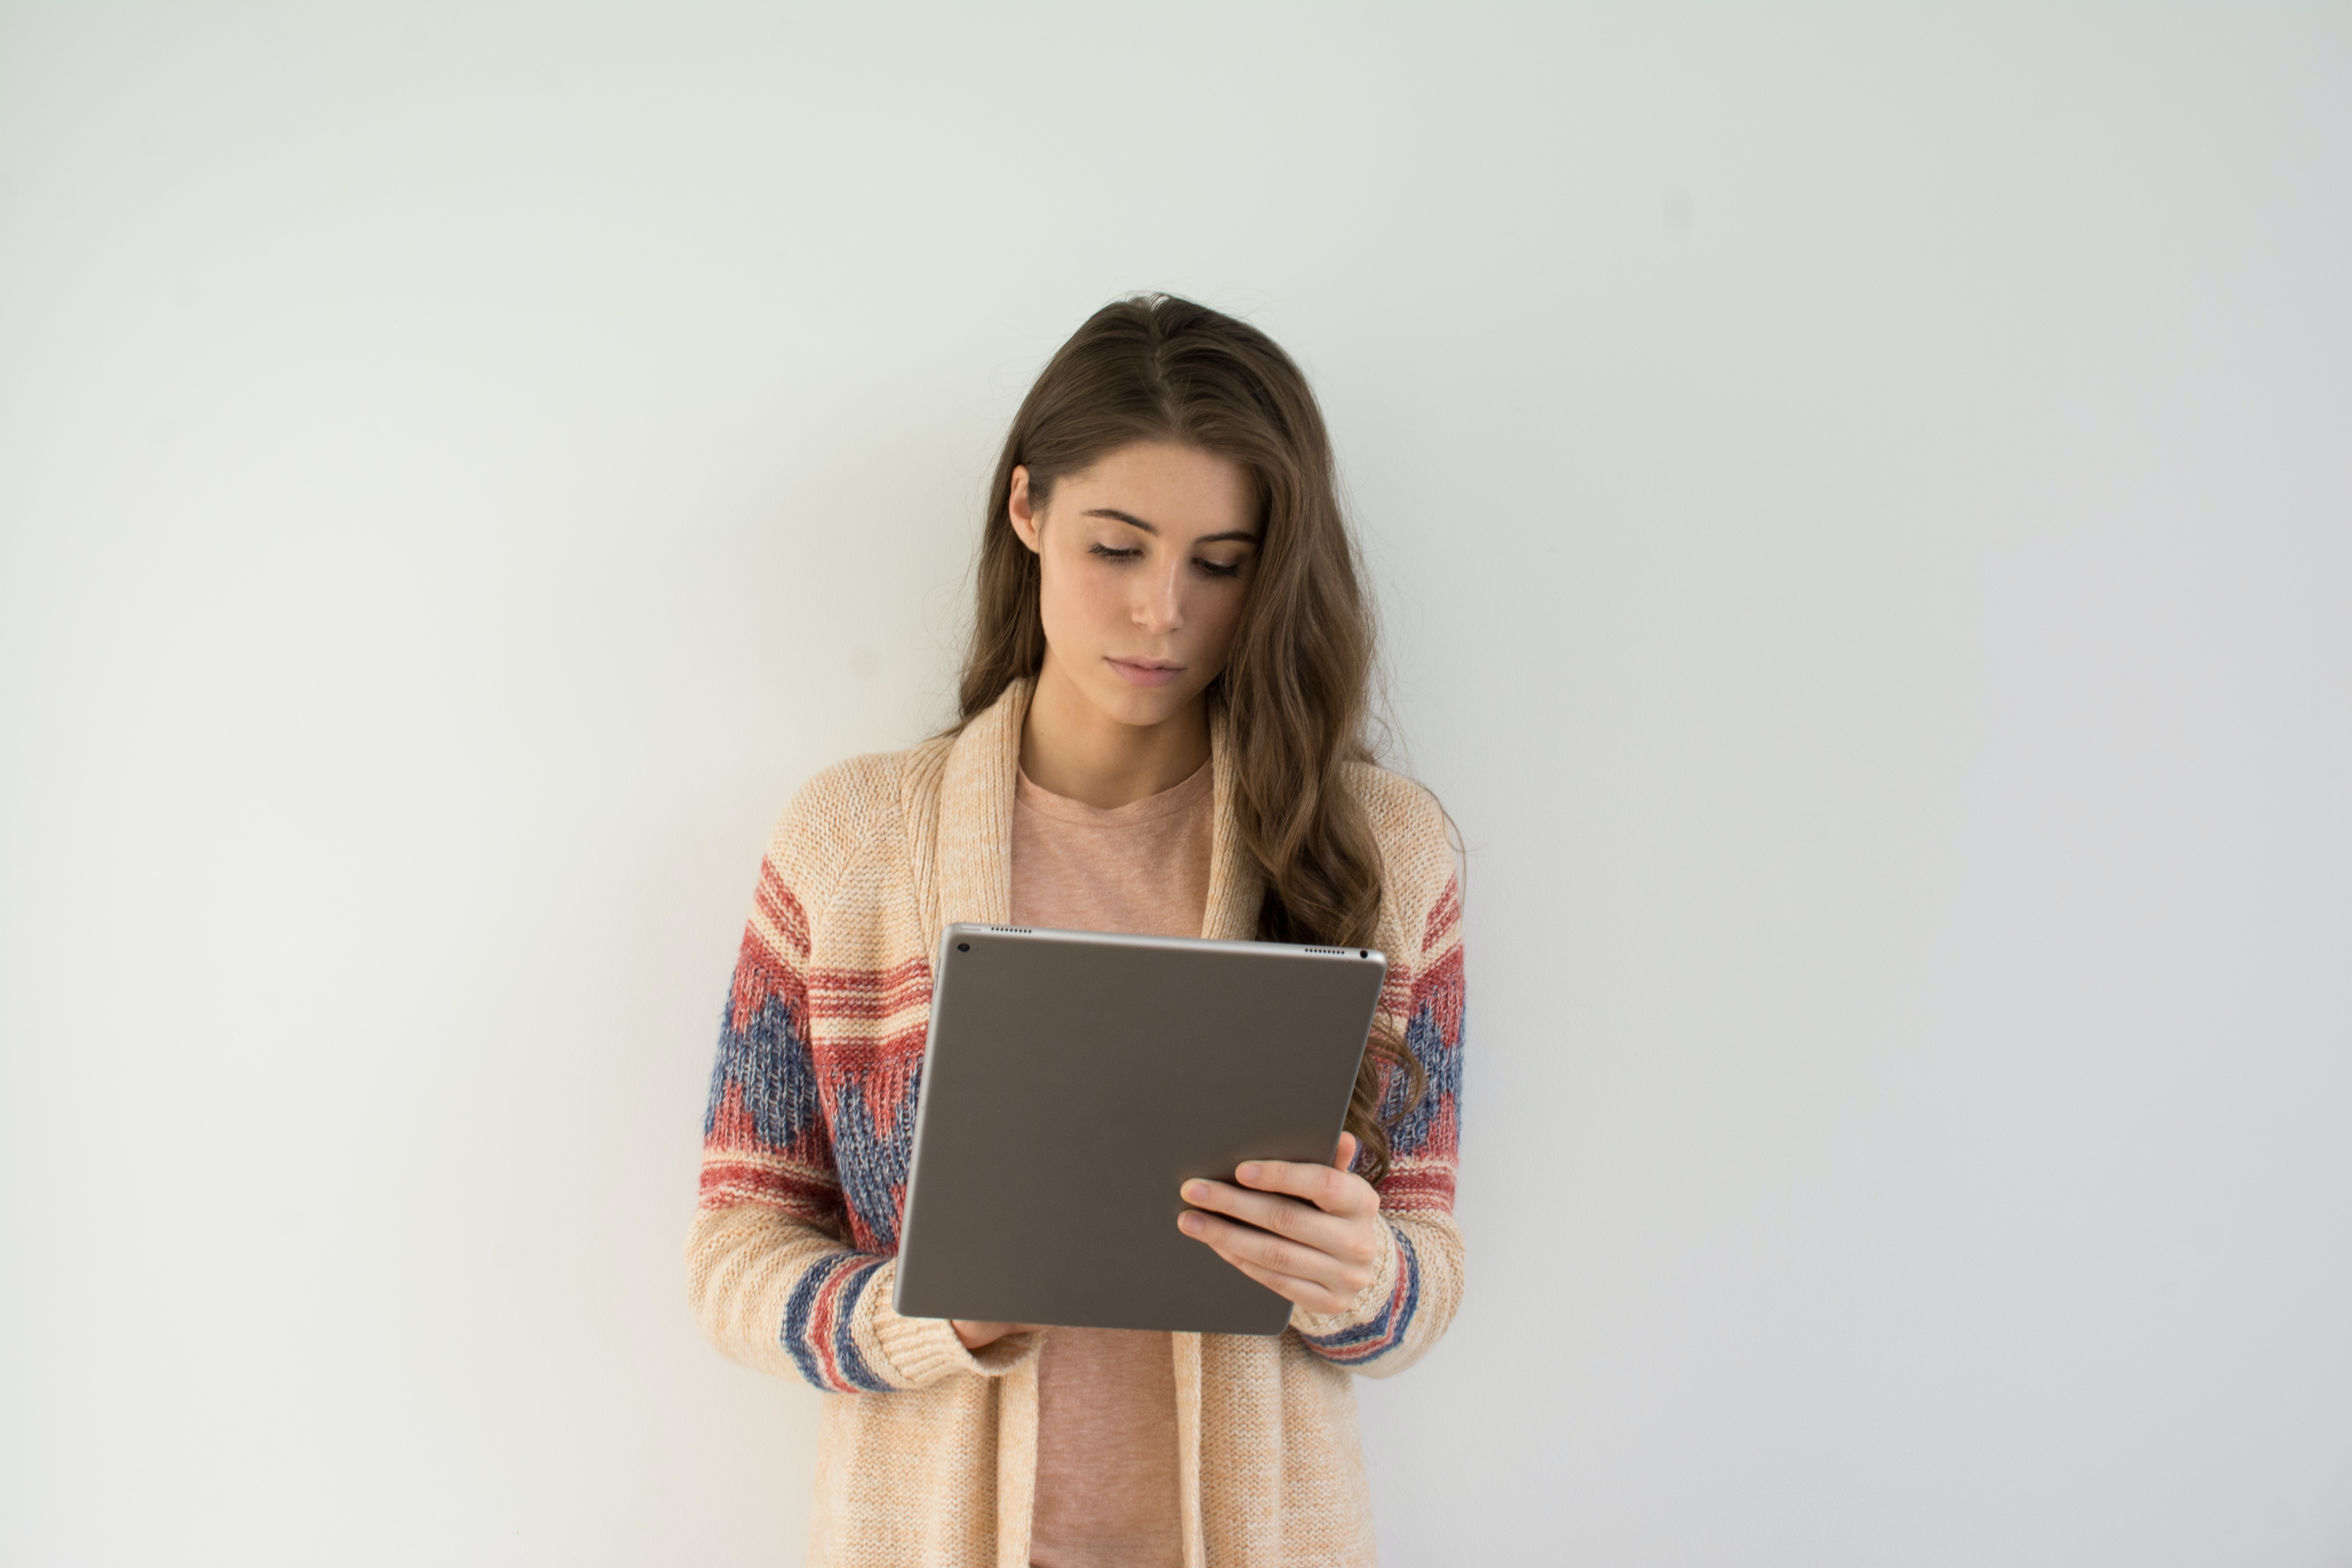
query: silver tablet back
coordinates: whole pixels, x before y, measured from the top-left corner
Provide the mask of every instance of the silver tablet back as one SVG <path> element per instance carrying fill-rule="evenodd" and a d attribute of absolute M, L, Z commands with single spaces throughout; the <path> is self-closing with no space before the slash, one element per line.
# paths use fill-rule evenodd
<path fill-rule="evenodd" d="M 1199 1175 L 1231 1181 L 1235 1164 L 1251 1158 L 1326 1163 L 1332 1157 L 1387 965 L 1380 952 L 956 924 L 943 939 L 924 1063 L 894 1303 L 906 1315 L 1062 1325 L 1272 1334 L 1286 1326 L 1290 1305 L 1177 1229 L 1182 1181 Z"/>

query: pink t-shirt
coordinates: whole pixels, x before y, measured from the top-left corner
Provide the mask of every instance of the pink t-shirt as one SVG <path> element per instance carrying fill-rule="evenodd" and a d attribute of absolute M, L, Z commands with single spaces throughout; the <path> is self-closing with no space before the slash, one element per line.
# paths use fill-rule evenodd
<path fill-rule="evenodd" d="M 1056 1328 L 1046 1332 L 1040 1363 L 1038 1459 L 1030 1560 L 1036 1568 L 1176 1568 L 1181 1562 L 1178 1445 L 1171 1336 L 1160 1331 Z M 1213 824 L 1212 774 L 1205 763 L 1186 781 L 1160 794 L 1108 811 L 1050 794 L 1022 774 L 1017 780 L 1013 840 L 1011 916 L 1015 924 L 1037 927 L 1197 937 L 1205 911 Z"/>

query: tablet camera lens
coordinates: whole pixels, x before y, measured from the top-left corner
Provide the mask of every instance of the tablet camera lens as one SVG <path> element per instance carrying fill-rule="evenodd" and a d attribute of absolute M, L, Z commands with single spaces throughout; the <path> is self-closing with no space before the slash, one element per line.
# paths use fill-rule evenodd
<path fill-rule="evenodd" d="M 969 942 L 958 942 L 958 952 L 970 952 L 970 946 Z"/>

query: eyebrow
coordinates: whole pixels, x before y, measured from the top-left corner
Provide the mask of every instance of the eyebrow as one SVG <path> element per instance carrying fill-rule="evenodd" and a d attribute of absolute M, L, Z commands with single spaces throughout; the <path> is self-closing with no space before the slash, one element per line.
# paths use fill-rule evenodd
<path fill-rule="evenodd" d="M 1087 509 L 1082 515 L 1105 518 L 1127 523 L 1156 537 L 1160 531 L 1156 526 L 1136 516 L 1110 508 Z M 1236 541 L 1256 543 L 1258 535 L 1253 531 L 1240 531 L 1236 530 L 1203 536 L 1193 542 L 1204 543 Z"/>

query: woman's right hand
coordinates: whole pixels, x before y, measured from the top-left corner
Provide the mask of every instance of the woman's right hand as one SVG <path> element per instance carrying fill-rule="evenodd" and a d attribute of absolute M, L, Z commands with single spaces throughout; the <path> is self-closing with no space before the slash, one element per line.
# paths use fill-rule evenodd
<path fill-rule="evenodd" d="M 1045 1326 L 1019 1323 L 950 1320 L 950 1326 L 960 1341 L 967 1350 L 977 1350 L 1013 1333 L 1039 1331 Z"/>

